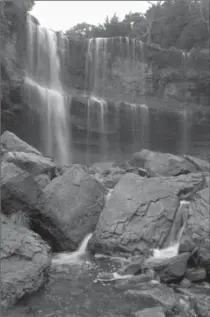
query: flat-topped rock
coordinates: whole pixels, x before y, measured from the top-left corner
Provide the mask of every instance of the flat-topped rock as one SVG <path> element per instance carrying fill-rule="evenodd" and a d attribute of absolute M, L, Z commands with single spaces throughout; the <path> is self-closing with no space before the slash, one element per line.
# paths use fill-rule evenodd
<path fill-rule="evenodd" d="M 148 173 L 151 177 L 160 176 L 177 176 L 183 174 L 191 173 L 195 172 L 199 170 L 196 164 L 182 157 L 168 153 L 155 152 L 148 150 L 144 149 L 141 151 L 133 154 L 130 163 L 134 166 L 144 168 Z"/>

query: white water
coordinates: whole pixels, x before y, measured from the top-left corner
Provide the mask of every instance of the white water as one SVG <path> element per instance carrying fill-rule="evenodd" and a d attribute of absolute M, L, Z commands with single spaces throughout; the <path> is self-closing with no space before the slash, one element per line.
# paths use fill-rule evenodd
<path fill-rule="evenodd" d="M 90 147 L 90 140 L 91 132 L 96 131 L 100 134 L 100 148 L 101 160 L 104 161 L 107 159 L 108 153 L 108 142 L 107 138 L 108 126 L 107 127 L 108 119 L 108 106 L 107 102 L 103 99 L 92 95 L 88 98 L 87 105 L 87 131 L 86 152 L 86 162 L 88 163 L 89 161 L 91 152 Z"/>
<path fill-rule="evenodd" d="M 179 250 L 181 238 L 186 225 L 187 216 L 186 218 L 185 216 L 183 223 L 182 227 L 181 227 L 177 237 L 176 241 L 172 241 L 170 246 L 167 247 L 162 249 L 152 249 L 153 253 L 153 256 L 148 260 L 152 259 L 154 260 L 155 259 L 159 260 L 168 259 L 176 256 L 179 254 Z M 181 201 L 180 202 L 180 208 L 184 205 L 189 205 L 190 203 L 189 201 L 183 200 Z M 184 218 L 184 215 L 183 216 Z"/>
<path fill-rule="evenodd" d="M 52 262 L 52 266 L 68 265 L 75 264 L 81 264 L 85 261 L 85 257 L 87 253 L 87 246 L 89 241 L 92 236 L 92 233 L 86 236 L 77 250 L 73 252 L 63 252 L 58 254 L 53 257 Z"/>
<path fill-rule="evenodd" d="M 118 280 L 125 279 L 129 279 L 133 277 L 134 276 L 130 274 L 124 275 L 120 275 L 119 273 L 115 272 L 112 273 L 106 276 L 107 275 L 103 273 L 98 275 L 97 279 L 95 280 L 97 281 L 108 282 Z"/>
<path fill-rule="evenodd" d="M 185 110 L 184 110 L 180 112 L 181 130 L 181 148 L 180 150 L 181 154 L 185 154 L 188 153 L 188 149 L 190 142 L 190 132 L 192 119 L 190 114 L 189 111 Z"/>
<path fill-rule="evenodd" d="M 140 138 L 141 147 L 143 148 L 147 148 L 147 144 L 149 137 L 149 109 L 147 105 L 143 104 L 141 104 L 139 109 L 140 109 Z"/>
<path fill-rule="evenodd" d="M 133 152 L 138 148 L 137 139 L 137 131 L 139 123 L 138 120 L 138 115 L 137 106 L 138 105 L 134 104 L 129 105 L 131 106 L 132 123 L 132 144 L 133 142 L 132 147 L 133 145 L 132 152 Z"/>
<path fill-rule="evenodd" d="M 108 193 L 106 197 L 106 203 L 110 200 L 112 193 L 114 190 L 115 189 L 110 189 L 109 188 Z"/>
<path fill-rule="evenodd" d="M 43 151 L 45 155 L 53 157 L 61 164 L 69 164 L 71 160 L 70 157 L 70 132 L 68 126 L 68 114 L 65 102 L 65 98 L 60 79 L 60 62 L 58 52 L 57 37 L 55 32 L 34 23 L 32 18 L 29 14 L 27 17 L 28 29 L 27 54 L 27 68 L 25 80 L 25 87 L 29 105 L 33 110 L 38 112 L 42 120 L 41 135 L 43 139 Z"/>

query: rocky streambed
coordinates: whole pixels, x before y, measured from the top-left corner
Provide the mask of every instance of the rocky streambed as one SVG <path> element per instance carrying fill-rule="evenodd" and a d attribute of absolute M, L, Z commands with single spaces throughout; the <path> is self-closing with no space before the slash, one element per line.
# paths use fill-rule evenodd
<path fill-rule="evenodd" d="M 4 316 L 72 316 L 76 317 L 101 316 L 158 316 L 207 317 L 210 311 L 209 302 L 210 245 L 209 206 L 209 163 L 194 157 L 186 156 L 182 157 L 164 153 L 158 153 L 145 150 L 132 154 L 129 161 L 98 163 L 88 166 L 75 165 L 60 166 L 51 158 L 45 156 L 7 130 L 1 137 L 1 202 L 2 206 L 1 215 L 1 304 Z M 93 233 L 83 253 L 78 255 L 79 262 L 52 266 L 55 252 L 73 252 L 78 249 L 85 237 L 91 233 Z M 100 258 L 94 257 L 99 253 L 105 256 Z"/>

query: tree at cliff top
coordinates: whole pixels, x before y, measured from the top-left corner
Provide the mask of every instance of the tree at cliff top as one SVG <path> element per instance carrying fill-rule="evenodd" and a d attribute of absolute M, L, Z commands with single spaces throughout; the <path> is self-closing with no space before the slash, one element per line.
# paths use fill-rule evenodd
<path fill-rule="evenodd" d="M 145 42 L 158 44 L 163 48 L 175 47 L 181 49 L 190 50 L 194 47 L 205 49 L 208 48 L 209 38 L 210 38 L 209 19 L 209 0 L 167 0 L 163 1 L 157 1 L 157 3 L 149 2 L 150 6 L 144 15 L 137 12 L 133 13 L 131 12 L 125 15 L 124 19 L 120 21 L 116 14 L 110 19 L 107 17 L 104 23 L 97 26 L 91 25 L 84 22 L 77 25 L 67 31 L 67 36 L 77 36 L 89 38 L 92 37 L 103 37 L 126 36 L 139 39 Z"/>

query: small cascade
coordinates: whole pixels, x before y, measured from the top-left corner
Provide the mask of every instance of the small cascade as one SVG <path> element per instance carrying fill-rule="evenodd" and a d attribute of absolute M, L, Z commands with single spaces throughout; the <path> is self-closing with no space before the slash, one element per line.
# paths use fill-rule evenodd
<path fill-rule="evenodd" d="M 41 124 L 43 144 L 42 145 L 44 154 L 55 158 L 60 164 L 69 164 L 71 160 L 70 157 L 70 132 L 68 126 L 68 115 L 65 102 L 66 101 L 59 76 L 60 76 L 60 62 L 58 52 L 57 38 L 56 33 L 35 23 L 29 14 L 27 17 L 28 28 L 27 41 L 27 66 L 25 80 L 25 94 L 28 99 L 27 101 L 32 110 L 38 112 L 41 119 Z"/>
<path fill-rule="evenodd" d="M 179 253 L 179 249 L 182 236 L 185 229 L 187 220 L 188 210 L 190 203 L 189 201 L 181 200 L 180 203 L 179 209 L 177 213 L 178 215 L 178 221 L 175 221 L 173 226 L 171 230 L 171 235 L 170 239 L 171 241 L 169 246 L 162 249 L 152 249 L 153 253 L 153 256 L 149 259 L 156 260 L 162 260 L 174 257 L 178 255 Z"/>
<path fill-rule="evenodd" d="M 98 98 L 94 96 L 90 96 L 87 101 L 87 132 L 86 153 L 86 162 L 89 163 L 91 158 L 90 157 L 91 151 L 90 146 L 91 148 L 91 137 L 93 132 L 98 132 L 100 136 L 100 148 L 101 160 L 104 161 L 106 160 L 108 153 L 108 147 L 107 132 L 108 128 L 107 125 L 107 116 L 108 106 L 106 101 L 100 98 Z"/>
<path fill-rule="evenodd" d="M 133 74 L 135 74 L 136 68 L 136 43 L 135 39 L 132 39 L 132 68 L 131 66 Z M 135 86 L 134 84 L 133 91 L 133 103 L 135 100 Z M 134 79 L 135 81 L 135 78 Z"/>
<path fill-rule="evenodd" d="M 87 103 L 87 127 L 86 131 L 87 130 L 86 147 L 86 163 L 88 164 L 90 160 L 90 152 L 89 154 L 90 150 L 90 142 L 91 126 L 91 105 L 90 98 L 88 98 Z"/>
<path fill-rule="evenodd" d="M 145 97 L 146 92 L 146 88 L 145 73 L 145 67 L 146 63 L 145 65 L 144 50 L 144 43 L 141 41 L 138 42 L 140 48 L 141 60 L 141 72 L 143 76 L 142 75 L 143 83 L 143 89 L 142 93 L 144 94 Z M 145 102 L 146 104 L 146 100 L 145 98 Z"/>
<path fill-rule="evenodd" d="M 107 159 L 108 153 L 108 142 L 107 138 L 108 128 L 107 123 L 108 113 L 108 105 L 106 101 L 105 100 L 101 100 L 100 103 L 100 127 L 101 147 L 102 161 L 104 161 Z"/>
<path fill-rule="evenodd" d="M 120 144 L 120 104 L 121 103 L 117 102 L 115 104 L 115 130 L 116 128 L 115 133 L 115 144 L 116 144 L 115 148 L 117 156 L 121 157 L 119 156 L 121 155 Z"/>
<path fill-rule="evenodd" d="M 187 65 L 188 60 L 190 56 L 190 53 L 188 52 L 182 52 L 182 68 L 184 69 Z"/>
<path fill-rule="evenodd" d="M 147 146 L 149 139 L 149 109 L 147 105 L 142 104 L 142 105 L 139 106 L 140 118 L 140 124 L 139 122 L 140 128 L 140 142 L 141 148 L 147 148 Z"/>
<path fill-rule="evenodd" d="M 184 110 L 180 112 L 180 123 L 181 127 L 180 128 L 181 133 L 180 138 L 181 143 L 180 146 L 180 154 L 186 154 L 188 153 L 188 149 L 190 145 L 191 126 L 192 119 L 190 114 L 189 111 L 185 110 Z"/>
<path fill-rule="evenodd" d="M 128 37 L 126 37 L 125 40 L 126 40 L 125 45 L 125 56 L 126 58 L 130 58 L 130 41 Z"/>
<path fill-rule="evenodd" d="M 58 254 L 53 257 L 52 262 L 52 266 L 74 264 L 81 264 L 87 256 L 87 246 L 89 241 L 92 236 L 92 232 L 91 234 L 88 234 L 84 239 L 77 250 L 73 252 L 63 252 Z"/>
<path fill-rule="evenodd" d="M 94 39 L 90 39 L 88 43 L 88 53 L 87 55 L 88 59 L 86 59 L 86 75 L 87 81 L 90 81 L 89 77 L 91 77 L 92 83 L 92 88 L 91 90 L 92 94 L 101 97 L 105 96 L 104 95 L 104 91 L 107 75 L 107 48 L 108 38 L 96 38 Z M 91 70 L 90 67 L 90 62 L 91 64 Z"/>
<path fill-rule="evenodd" d="M 138 112 L 137 105 L 135 104 L 131 104 L 131 108 L 132 122 L 132 148 L 133 146 L 132 152 L 135 152 L 136 149 L 138 149 L 138 141 L 137 137 L 138 133 L 138 123 L 139 125 L 138 118 Z"/>
<path fill-rule="evenodd" d="M 93 40 L 92 38 L 90 39 L 88 39 L 87 50 L 86 56 L 85 69 L 85 95 L 87 95 L 88 91 L 90 87 L 89 88 L 90 83 L 91 69 L 93 61 L 93 57 L 91 49 Z"/>

